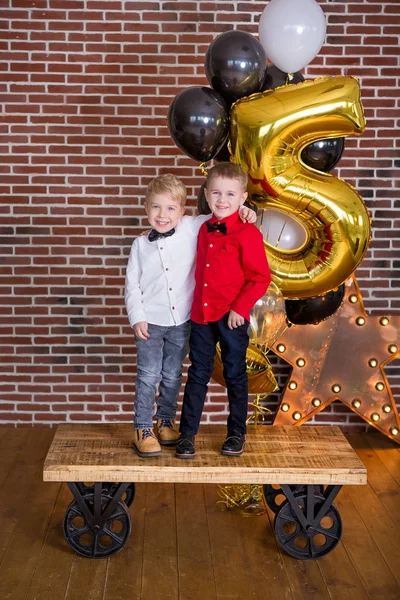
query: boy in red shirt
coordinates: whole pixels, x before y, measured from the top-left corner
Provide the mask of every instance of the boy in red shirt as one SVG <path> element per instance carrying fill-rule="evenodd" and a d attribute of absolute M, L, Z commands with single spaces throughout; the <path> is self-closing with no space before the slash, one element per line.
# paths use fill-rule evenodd
<path fill-rule="evenodd" d="M 194 297 L 191 314 L 190 355 L 191 365 L 188 371 L 188 379 L 185 387 L 179 438 L 175 454 L 179 458 L 195 458 L 194 437 L 197 433 L 210 379 L 213 369 L 216 344 L 220 343 L 224 377 L 227 387 L 229 409 L 227 437 L 222 446 L 222 454 L 230 456 L 240 456 L 244 450 L 248 404 L 248 388 L 246 368 L 246 353 L 249 341 L 247 332 L 251 310 L 255 303 L 267 291 L 271 278 L 261 233 L 255 226 L 241 223 L 238 214 L 239 207 L 246 201 L 247 176 L 239 166 L 232 163 L 220 163 L 209 171 L 204 195 L 213 214 L 212 218 L 201 226 L 198 238 Z"/>

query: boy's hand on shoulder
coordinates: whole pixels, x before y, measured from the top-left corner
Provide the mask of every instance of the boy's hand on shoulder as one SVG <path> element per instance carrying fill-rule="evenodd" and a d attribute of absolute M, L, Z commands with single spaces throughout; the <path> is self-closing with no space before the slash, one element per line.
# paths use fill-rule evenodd
<path fill-rule="evenodd" d="M 139 322 L 132 326 L 132 327 L 135 337 L 142 340 L 146 340 L 151 336 L 148 332 L 148 323 L 146 322 Z"/>
<path fill-rule="evenodd" d="M 230 310 L 227 323 L 229 329 L 233 329 L 238 327 L 244 324 L 245 320 L 241 315 L 232 310 Z"/>
<path fill-rule="evenodd" d="M 246 206 L 242 205 L 239 211 L 239 215 L 241 220 L 244 222 L 250 223 L 254 223 L 256 221 L 257 217 L 257 216 L 256 212 L 252 209 Z"/>

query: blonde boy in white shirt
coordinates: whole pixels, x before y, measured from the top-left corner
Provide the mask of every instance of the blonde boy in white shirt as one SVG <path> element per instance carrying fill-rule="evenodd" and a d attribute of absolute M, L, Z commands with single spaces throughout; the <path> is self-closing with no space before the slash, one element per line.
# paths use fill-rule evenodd
<path fill-rule="evenodd" d="M 134 331 L 137 347 L 137 374 L 134 407 L 134 449 L 143 458 L 161 455 L 161 445 L 176 445 L 179 435 L 175 422 L 177 402 L 182 376 L 182 364 L 187 354 L 190 329 L 189 319 L 194 289 L 194 272 L 198 233 L 201 226 L 212 215 L 201 215 L 196 217 L 184 216 L 186 199 L 186 188 L 178 178 L 169 173 L 155 178 L 147 187 L 145 210 L 152 229 L 148 236 L 139 236 L 133 241 L 126 273 L 125 301 L 130 324 Z M 250 208 L 242 207 L 241 216 L 243 221 L 255 222 L 256 216 Z M 156 414 L 156 435 L 153 430 L 153 407 L 158 384 L 159 390 Z"/>

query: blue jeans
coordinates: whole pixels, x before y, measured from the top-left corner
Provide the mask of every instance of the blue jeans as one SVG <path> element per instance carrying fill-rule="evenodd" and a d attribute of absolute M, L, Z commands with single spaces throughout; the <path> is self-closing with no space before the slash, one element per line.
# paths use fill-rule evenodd
<path fill-rule="evenodd" d="M 177 401 L 182 379 L 182 364 L 188 352 L 188 343 L 190 331 L 190 321 L 177 326 L 160 326 L 148 323 L 148 332 L 151 336 L 146 340 L 136 339 L 137 351 L 137 370 L 136 389 L 134 405 L 134 429 L 152 428 L 153 409 L 158 383 L 159 385 L 159 394 L 156 415 L 156 419 L 175 419 L 178 403 Z"/>
<path fill-rule="evenodd" d="M 246 434 L 246 422 L 248 407 L 248 384 L 246 368 L 246 353 L 249 341 L 247 332 L 249 324 L 246 320 L 244 324 L 232 330 L 228 328 L 227 323 L 229 312 L 219 320 L 202 325 L 191 321 L 190 348 L 189 356 L 191 363 L 188 372 L 188 379 L 185 387 L 180 427 L 180 432 L 184 434 L 196 435 L 198 430 L 210 379 L 214 365 L 215 348 L 218 341 L 220 342 L 224 378 L 226 383 L 229 407 L 229 414 L 227 422 L 228 433 Z"/>

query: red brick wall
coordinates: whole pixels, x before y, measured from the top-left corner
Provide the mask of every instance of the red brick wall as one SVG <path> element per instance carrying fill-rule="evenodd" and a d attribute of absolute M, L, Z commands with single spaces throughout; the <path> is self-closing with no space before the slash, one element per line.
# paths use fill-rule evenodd
<path fill-rule="evenodd" d="M 206 51 L 215 34 L 237 27 L 257 34 L 257 23 L 265 2 L 219 1 L 179 1 L 3 0 L 1 4 L 0 129 L 1 258 L 0 271 L 1 299 L 1 382 L 0 423 L 28 424 L 85 421 L 130 421 L 135 370 L 135 348 L 124 310 L 123 291 L 125 265 L 132 240 L 145 225 L 141 203 L 147 182 L 160 172 L 173 171 L 187 184 L 192 206 L 202 179 L 196 165 L 174 146 L 168 134 L 166 116 L 169 103 L 180 90 L 192 85 L 206 84 L 203 66 Z M 346 74 L 359 76 L 369 129 L 361 139 L 349 139 L 338 173 L 360 191 L 373 215 L 374 232 L 370 250 L 357 274 L 369 312 L 390 313 L 400 312 L 399 246 L 400 202 L 396 187 L 399 167 L 398 110 L 399 80 L 398 47 L 400 3 L 396 1 L 355 0 L 320 2 L 328 21 L 328 41 L 307 71 L 308 76 Z M 224 420 L 224 389 L 214 385 L 205 418 L 213 421 Z M 400 393 L 400 368 L 393 364 L 387 369 L 394 393 Z M 351 414 L 341 405 L 333 406 L 331 422 L 347 422 Z M 286 365 L 275 365 L 282 384 L 289 373 Z M 365 424 L 353 419 L 354 426 Z"/>

